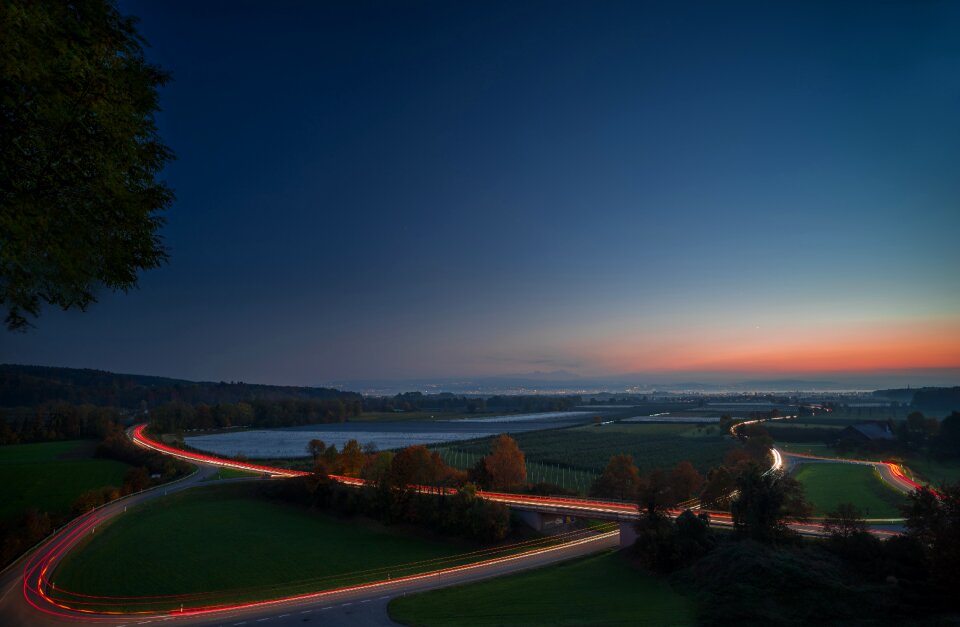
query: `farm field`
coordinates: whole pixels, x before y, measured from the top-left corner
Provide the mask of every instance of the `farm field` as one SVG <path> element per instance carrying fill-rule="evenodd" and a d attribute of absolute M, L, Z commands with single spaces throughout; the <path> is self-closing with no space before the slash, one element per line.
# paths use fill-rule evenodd
<path fill-rule="evenodd" d="M 114 460 L 93 458 L 96 442 L 91 440 L 68 441 L 30 444 L 7 445 L 0 447 L 0 474 L 4 479 L 0 484 L 0 520 L 15 516 L 31 508 L 52 513 L 65 513 L 81 494 L 92 489 L 108 486 L 120 487 L 130 466 Z"/>
<path fill-rule="evenodd" d="M 527 457 L 528 481 L 554 483 L 584 494 L 614 454 L 630 453 L 641 471 L 671 467 L 682 460 L 689 460 L 702 472 L 720 464 L 729 449 L 738 446 L 734 440 L 721 433 L 716 426 L 700 427 L 688 424 L 667 424 L 617 423 L 599 426 L 586 426 L 564 429 L 512 434 Z M 492 437 L 434 447 L 448 464 L 464 469 L 472 467 L 480 457 L 489 453 Z"/>
<path fill-rule="evenodd" d="M 815 515 L 822 516 L 835 509 L 841 503 L 850 502 L 862 510 L 866 518 L 898 518 L 902 516 L 897 506 L 905 503 L 905 496 L 884 483 L 870 466 L 851 464 L 810 463 L 801 465 L 793 476 L 806 487 L 807 497 L 813 506 Z"/>
<path fill-rule="evenodd" d="M 832 426 L 797 424 L 787 424 L 779 423 L 775 424 L 763 425 L 767 432 L 776 442 L 808 442 L 825 444 L 835 442 L 844 427 Z"/>
<path fill-rule="evenodd" d="M 642 573 L 633 567 L 620 552 L 609 552 L 536 570 L 479 583 L 434 591 L 394 599 L 389 606 L 390 618 L 405 625 L 438 627 L 457 626 L 471 627 L 545 625 L 694 625 L 695 621 L 693 602 L 674 591 L 662 580 Z"/>
<path fill-rule="evenodd" d="M 779 442 L 775 445 L 783 451 L 827 457 L 832 457 L 850 459 L 864 459 L 880 461 L 887 460 L 892 458 L 901 462 L 914 479 L 936 485 L 943 482 L 955 482 L 960 480 L 960 460 L 938 460 L 922 453 L 912 454 L 905 457 L 888 453 L 875 453 L 859 451 L 840 451 L 829 445 L 821 443 Z"/>
<path fill-rule="evenodd" d="M 960 460 L 946 461 L 939 461 L 926 456 L 918 456 L 914 457 L 908 457 L 906 463 L 910 470 L 914 471 L 914 474 L 935 486 L 941 483 L 947 483 L 960 481 Z"/>
<path fill-rule="evenodd" d="M 348 521 L 253 497 L 247 484 L 206 486 L 158 499 L 120 517 L 70 553 L 54 574 L 57 589 L 94 595 L 133 596 L 191 595 L 186 603 L 200 605 L 225 601 L 240 601 L 313 591 L 466 563 L 479 558 L 461 555 L 478 547 L 406 535 L 371 522 Z M 151 608 L 179 606 L 179 600 L 156 600 Z"/>
<path fill-rule="evenodd" d="M 248 472 L 242 470 L 231 468 L 218 468 L 216 473 L 203 480 L 206 481 L 215 481 L 227 479 L 242 478 L 260 476 L 256 473 Z"/>
<path fill-rule="evenodd" d="M 813 416 L 802 416 L 786 421 L 781 424 L 800 424 L 843 427 L 850 425 L 869 422 L 880 422 L 885 421 L 892 415 L 884 414 L 873 417 L 867 416 L 858 417 L 854 416 L 834 413 L 820 413 Z"/>
<path fill-rule="evenodd" d="M 774 429 L 787 431 L 794 430 L 826 430 L 838 432 L 842 431 L 846 425 L 842 425 L 835 422 L 824 423 L 824 422 L 811 423 L 792 420 L 778 421 L 768 422 L 763 424 L 764 428 L 770 431 Z"/>

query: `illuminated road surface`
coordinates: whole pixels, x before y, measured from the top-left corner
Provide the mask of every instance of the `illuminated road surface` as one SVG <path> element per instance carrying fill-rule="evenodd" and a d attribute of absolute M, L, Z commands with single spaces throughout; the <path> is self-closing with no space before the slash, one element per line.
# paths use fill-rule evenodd
<path fill-rule="evenodd" d="M 907 494 L 918 488 L 925 487 L 907 477 L 902 467 L 898 463 L 887 461 L 882 461 L 840 458 L 834 458 L 781 451 L 781 453 L 785 459 L 788 466 L 806 463 L 818 463 L 864 465 L 873 467 L 883 480 L 899 491 Z"/>
<path fill-rule="evenodd" d="M 585 530 L 575 539 L 556 545 L 432 572 L 276 600 L 242 604 L 227 608 L 155 612 L 139 615 L 124 614 L 116 616 L 79 612 L 56 604 L 55 593 L 43 576 L 55 567 L 58 560 L 77 542 L 106 520 L 123 513 L 125 504 L 132 505 L 164 494 L 164 489 L 159 492 L 120 502 L 80 518 L 10 571 L 3 581 L 3 598 L 0 602 L 0 613 L 4 625 L 57 625 L 79 621 L 112 624 L 142 624 L 164 622 L 194 625 L 240 624 L 273 620 L 277 622 L 296 616 L 301 623 L 311 614 L 335 610 L 352 622 L 350 607 L 405 594 L 476 581 L 567 560 L 617 546 L 619 532 L 596 533 Z M 177 487 L 180 491 L 196 484 L 200 477 Z"/>
<path fill-rule="evenodd" d="M 323 616 L 343 618 L 349 624 L 353 606 L 384 602 L 393 596 L 475 581 L 554 563 L 617 546 L 619 542 L 619 532 L 591 533 L 562 544 L 439 571 L 282 599 L 214 609 L 185 608 L 183 612 L 114 615 L 83 613 L 60 604 L 45 577 L 72 547 L 106 520 L 122 514 L 126 508 L 163 495 L 192 487 L 217 468 L 227 467 L 253 472 L 272 478 L 303 476 L 309 473 L 228 460 L 172 448 L 145 436 L 141 425 L 129 431 L 130 438 L 138 445 L 201 465 L 201 471 L 174 485 L 161 486 L 113 503 L 73 521 L 43 546 L 22 559 L 0 579 L 0 614 L 4 625 L 53 625 L 82 621 L 121 625 L 166 622 L 195 625 L 239 625 L 261 623 L 302 622 Z M 515 508 L 545 513 L 629 522 L 639 517 L 634 503 L 562 497 L 545 497 L 481 491 L 480 496 Z M 896 464 L 859 460 L 841 460 L 806 458 L 807 461 L 864 463 L 876 466 L 894 484 L 906 490 L 916 486 Z M 816 521 L 789 524 L 791 528 L 803 535 L 823 536 L 822 526 Z M 710 512 L 712 524 L 719 527 L 733 526 L 730 513 Z M 781 468 L 784 459 L 797 458 L 772 449 L 774 463 L 770 471 Z M 334 477 L 348 485 L 364 485 L 363 481 L 355 478 Z M 873 527 L 872 532 L 882 537 L 896 532 Z"/>
<path fill-rule="evenodd" d="M 351 606 L 381 601 L 393 596 L 475 581 L 559 562 L 618 546 L 619 531 L 603 533 L 584 530 L 563 544 L 531 549 L 524 552 L 437 571 L 282 599 L 207 610 L 185 608 L 184 612 L 155 612 L 137 615 L 128 614 L 114 615 L 78 611 L 57 600 L 57 593 L 46 577 L 71 548 L 109 519 L 122 515 L 125 509 L 164 495 L 193 487 L 220 467 L 231 467 L 257 471 L 272 476 L 290 476 L 299 474 L 221 460 L 201 460 L 202 470 L 185 480 L 122 499 L 72 521 L 41 547 L 20 560 L 0 578 L 0 616 L 4 627 L 18 625 L 58 625 L 79 622 L 93 622 L 119 625 L 164 622 L 195 625 L 215 625 L 274 621 L 277 625 L 297 615 L 300 624 L 314 613 L 328 612 L 325 616 L 341 616 L 349 622 L 355 620 Z M 139 444 L 160 450 L 166 447 L 151 441 Z"/>

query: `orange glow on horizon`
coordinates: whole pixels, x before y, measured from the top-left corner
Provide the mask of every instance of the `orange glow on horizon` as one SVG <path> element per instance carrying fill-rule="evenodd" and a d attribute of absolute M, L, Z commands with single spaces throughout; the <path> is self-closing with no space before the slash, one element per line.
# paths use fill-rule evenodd
<path fill-rule="evenodd" d="M 680 340 L 656 338 L 640 339 L 592 348 L 597 360 L 612 371 L 626 372 L 739 371 L 777 374 L 782 373 L 843 372 L 931 368 L 960 368 L 960 320 L 917 323 L 913 322 L 851 323 L 826 327 L 783 327 L 769 330 L 743 329 L 712 334 L 708 328 L 684 334 Z"/>

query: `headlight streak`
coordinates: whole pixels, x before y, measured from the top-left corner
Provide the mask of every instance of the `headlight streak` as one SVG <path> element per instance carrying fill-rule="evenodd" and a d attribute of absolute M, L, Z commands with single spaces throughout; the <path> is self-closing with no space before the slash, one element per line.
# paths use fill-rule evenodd
<path fill-rule="evenodd" d="M 233 589 L 211 592 L 148 596 L 126 596 L 92 595 L 75 592 L 61 588 L 56 589 L 56 597 L 59 602 L 75 605 L 109 605 L 111 600 L 119 601 L 118 606 L 155 604 L 195 600 L 213 596 L 226 596 L 250 592 L 257 592 L 283 588 L 294 588 L 318 584 L 325 582 L 397 573 L 427 566 L 438 566 L 462 560 L 543 546 L 551 546 L 587 535 L 591 535 L 597 530 L 585 529 L 578 529 L 559 534 L 455 555 L 386 566 L 367 570 L 342 573 L 292 582 L 280 585 Z M 62 594 L 96 600 L 90 601 L 80 601 L 64 599 Z M 50 581 L 41 577 L 41 585 L 46 583 L 49 591 Z M 604 526 L 604 530 L 609 531 L 613 523 Z"/>
<path fill-rule="evenodd" d="M 26 593 L 28 578 L 25 573 L 24 585 L 27 601 L 38 610 L 59 617 L 86 620 L 105 620 L 111 622 L 118 622 L 116 616 L 132 616 L 166 618 L 184 616 L 193 616 L 215 612 L 270 606 L 310 599 L 316 599 L 335 594 L 372 589 L 383 589 L 403 583 L 421 580 L 426 581 L 446 575 L 478 569 L 545 554 L 592 542 L 598 542 L 617 536 L 620 531 L 612 531 L 598 534 L 587 530 L 580 530 L 580 534 L 589 533 L 586 537 L 576 538 L 557 544 L 469 564 L 356 585 L 345 586 L 319 591 L 267 600 L 233 604 L 224 604 L 185 608 L 181 611 L 174 610 L 142 612 L 126 612 L 96 611 L 74 608 L 58 604 L 39 588 L 40 582 L 38 578 L 38 588 L 32 590 L 50 604 L 64 610 L 81 613 L 82 617 L 42 607 L 32 601 Z"/>
<path fill-rule="evenodd" d="M 437 566 L 472 556 L 482 557 L 506 550 L 525 550 L 505 556 L 377 581 L 355 584 L 268 600 L 202 605 L 177 611 L 164 610 L 118 611 L 73 607 L 81 605 L 105 605 L 117 607 L 139 604 L 147 605 L 177 601 L 201 601 L 212 596 L 242 593 L 252 589 L 201 593 L 132 597 L 95 596 L 55 588 L 47 575 L 62 557 L 105 517 L 96 510 L 78 518 L 38 550 L 24 567 L 23 592 L 26 601 L 37 610 L 61 618 L 110 622 L 119 622 L 130 616 L 166 618 L 271 606 L 355 591 L 383 589 L 400 584 L 504 563 L 613 537 L 618 531 L 598 533 L 592 530 L 580 530 L 544 539 L 539 539 L 443 558 L 306 580 L 282 586 L 306 586 L 350 576 L 370 576 L 424 566 Z M 587 515 L 626 523 L 639 517 L 636 503 L 478 491 L 481 498 L 534 511 L 564 515 Z M 143 433 L 146 425 L 139 425 L 129 431 L 130 439 L 139 446 L 195 463 L 231 468 L 281 478 L 308 476 L 312 473 L 230 460 L 173 448 L 149 438 Z M 899 463 L 862 460 L 848 460 L 854 463 L 867 463 L 886 468 L 895 480 L 915 488 L 927 489 L 906 476 Z M 823 536 L 823 531 L 819 519 L 791 522 L 790 527 L 804 535 Z M 711 523 L 720 527 L 732 527 L 732 518 L 728 512 L 703 510 L 710 515 Z M 771 448 L 773 464 L 767 473 L 781 470 L 784 465 L 783 455 L 775 448 Z M 330 476 L 334 480 L 357 488 L 366 485 L 366 480 L 350 477 Z M 677 516 L 686 508 L 699 509 L 694 498 L 670 510 L 670 516 Z M 417 486 L 417 490 L 442 494 L 453 494 L 455 489 Z M 880 536 L 898 535 L 895 531 L 873 528 L 870 533 Z M 731 434 L 737 436 L 738 427 L 762 421 L 750 420 L 731 425 Z M 272 591 L 280 586 L 267 586 L 253 591 Z M 892 522 L 887 519 L 875 519 L 870 522 Z M 67 602 L 61 595 L 77 598 Z M 536 546 L 549 541 L 550 546 Z M 774 419 L 790 419 L 794 415 Z"/>

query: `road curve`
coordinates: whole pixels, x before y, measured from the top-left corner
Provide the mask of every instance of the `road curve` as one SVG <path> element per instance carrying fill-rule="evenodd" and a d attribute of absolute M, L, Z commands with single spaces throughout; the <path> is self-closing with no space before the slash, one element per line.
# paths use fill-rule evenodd
<path fill-rule="evenodd" d="M 27 584 L 29 578 L 38 574 L 42 568 L 41 563 L 45 563 L 48 569 L 56 563 L 46 563 L 42 561 L 44 557 L 54 555 L 57 561 L 63 556 L 66 543 L 71 540 L 73 545 L 89 533 L 95 533 L 97 526 L 123 513 L 129 508 L 159 497 L 194 487 L 213 474 L 214 468 L 201 467 L 195 473 L 181 480 L 158 486 L 139 493 L 124 497 L 85 514 L 66 524 L 34 550 L 27 553 L 5 569 L 0 579 L 0 616 L 4 625 L 57 625 L 63 623 L 58 617 L 37 607 L 42 601 Z"/>
<path fill-rule="evenodd" d="M 136 445 L 186 460 L 199 466 L 201 471 L 174 485 L 161 486 L 117 501 L 72 521 L 42 546 L 21 560 L 17 567 L 8 570 L 0 580 L 0 612 L 4 625 L 61 625 L 77 621 L 116 624 L 174 621 L 178 624 L 205 625 L 267 621 L 357 603 L 366 603 L 402 594 L 469 582 L 546 565 L 617 546 L 619 532 L 587 533 L 565 543 L 463 566 L 438 570 L 428 573 L 268 601 L 213 608 L 185 608 L 181 611 L 154 612 L 147 614 L 100 614 L 82 611 L 57 601 L 55 591 L 45 577 L 72 547 L 106 521 L 122 514 L 127 508 L 172 492 L 192 488 L 218 468 L 226 467 L 258 473 L 269 478 L 304 476 L 310 473 L 224 459 L 169 447 L 146 436 L 142 424 L 127 431 Z M 480 491 L 483 498 L 530 510 L 595 517 L 626 522 L 639 518 L 635 503 L 563 497 L 547 497 Z M 895 463 L 804 457 L 805 461 L 865 463 L 882 468 L 889 480 L 904 489 L 917 487 Z M 818 521 L 790 523 L 791 528 L 803 535 L 820 536 L 824 531 Z M 801 456 L 772 449 L 773 464 L 771 471 L 779 469 L 784 462 Z M 712 524 L 721 527 L 733 526 L 728 512 L 710 512 Z M 333 477 L 345 484 L 359 486 L 364 484 L 363 480 L 347 477 Z M 896 531 L 874 528 L 873 532 L 880 536 L 893 535 Z"/>
<path fill-rule="evenodd" d="M 864 465 L 873 467 L 884 481 L 899 491 L 906 494 L 918 489 L 931 489 L 909 478 L 900 464 L 892 461 L 883 461 L 843 458 L 836 458 L 806 454 L 780 451 L 788 466 L 806 463 L 822 463 L 841 464 Z"/>
<path fill-rule="evenodd" d="M 219 625 L 229 620 L 258 622 L 329 609 L 334 605 L 369 602 L 403 594 L 470 582 L 555 563 L 617 546 L 619 531 L 601 533 L 585 530 L 571 534 L 565 542 L 457 567 L 439 569 L 432 572 L 267 601 L 208 608 L 184 608 L 180 611 L 111 614 L 86 611 L 58 601 L 55 585 L 48 578 L 59 562 L 75 545 L 109 520 L 121 515 L 130 507 L 164 495 L 194 487 L 220 467 L 230 467 L 256 471 L 272 477 L 296 476 L 304 473 L 200 456 L 177 454 L 182 458 L 198 464 L 201 469 L 186 479 L 123 498 L 75 519 L 5 572 L 0 581 L 0 615 L 4 626 L 27 625 L 33 626 L 64 625 L 79 621 L 121 625 L 131 622 L 142 624 L 161 621 L 174 621 L 178 624 L 201 625 Z M 147 438 L 137 439 L 132 429 L 131 436 L 138 445 L 168 453 L 165 447 Z M 344 478 L 349 484 L 357 481 Z"/>

